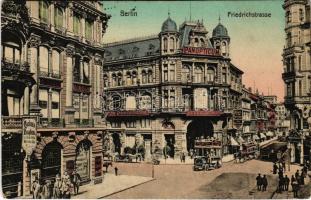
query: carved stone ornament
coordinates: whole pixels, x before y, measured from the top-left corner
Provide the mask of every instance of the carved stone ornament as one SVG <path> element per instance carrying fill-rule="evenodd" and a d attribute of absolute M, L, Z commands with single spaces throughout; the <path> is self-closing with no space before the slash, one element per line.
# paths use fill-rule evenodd
<path fill-rule="evenodd" d="M 40 36 L 33 34 L 32 33 L 29 39 L 28 44 L 29 48 L 36 48 L 40 45 L 41 41 L 41 40 Z"/>
<path fill-rule="evenodd" d="M 75 51 L 74 46 L 68 45 L 67 46 L 66 51 L 66 55 L 69 56 L 71 56 L 75 54 Z"/>

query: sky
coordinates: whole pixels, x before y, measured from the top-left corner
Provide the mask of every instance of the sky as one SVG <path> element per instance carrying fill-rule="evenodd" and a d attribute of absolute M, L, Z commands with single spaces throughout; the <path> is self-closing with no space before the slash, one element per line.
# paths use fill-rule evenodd
<path fill-rule="evenodd" d="M 271 1 L 191 1 L 155 1 L 151 2 L 143 1 L 127 1 L 123 2 L 117 1 L 104 1 L 104 11 L 112 16 L 108 23 L 108 27 L 104 36 L 104 44 L 121 40 L 152 35 L 156 35 L 160 32 L 162 24 L 168 17 L 168 12 L 170 12 L 170 16 L 179 26 L 187 19 L 198 20 L 203 21 L 208 33 L 211 38 L 212 31 L 218 23 L 219 15 L 223 25 L 227 28 L 230 39 L 230 52 L 231 62 L 244 71 L 243 82 L 246 86 L 258 89 L 260 93 L 267 95 L 278 95 L 278 101 L 283 101 L 284 95 L 284 87 L 281 75 L 283 71 L 282 56 L 282 52 L 285 41 L 285 35 L 284 30 L 285 24 L 284 11 L 282 8 L 283 0 L 275 0 Z M 262 18 L 258 17 L 254 18 L 248 17 L 241 18 L 228 16 L 228 12 L 258 12 L 271 13 L 271 18 Z M 126 11 L 136 8 L 137 16 L 121 16 L 120 11 Z"/>

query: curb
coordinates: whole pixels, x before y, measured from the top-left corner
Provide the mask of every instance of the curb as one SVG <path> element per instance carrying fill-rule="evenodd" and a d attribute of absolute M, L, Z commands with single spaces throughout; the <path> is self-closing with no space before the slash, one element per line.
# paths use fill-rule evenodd
<path fill-rule="evenodd" d="M 135 187 L 149 182 L 156 180 L 156 178 L 152 178 L 152 179 L 146 181 L 135 185 L 129 187 L 124 189 L 122 189 L 118 191 L 113 192 L 109 194 L 99 197 L 96 198 L 98 199 L 102 199 L 115 194 L 122 192 Z"/>

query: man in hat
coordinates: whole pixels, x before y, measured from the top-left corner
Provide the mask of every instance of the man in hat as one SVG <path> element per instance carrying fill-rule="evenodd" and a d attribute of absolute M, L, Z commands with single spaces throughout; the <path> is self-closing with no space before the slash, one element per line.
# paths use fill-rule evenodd
<path fill-rule="evenodd" d="M 80 181 L 82 180 L 80 176 L 75 169 L 72 174 L 72 182 L 74 189 L 74 193 L 76 196 L 79 192 Z"/>

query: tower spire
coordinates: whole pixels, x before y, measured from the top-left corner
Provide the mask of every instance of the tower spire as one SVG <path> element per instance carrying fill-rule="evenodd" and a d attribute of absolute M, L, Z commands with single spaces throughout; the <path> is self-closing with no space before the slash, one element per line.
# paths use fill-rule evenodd
<path fill-rule="evenodd" d="M 168 17 L 170 17 L 170 8 L 168 8 Z"/>
<path fill-rule="evenodd" d="M 221 20 L 220 15 L 219 13 L 219 19 L 218 17 L 219 24 Z"/>

